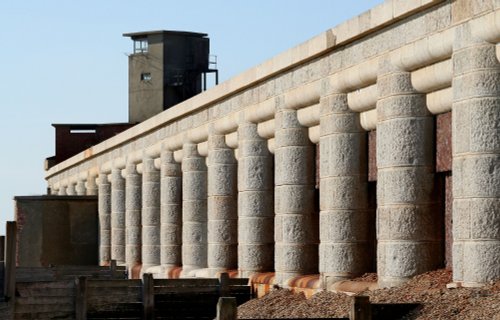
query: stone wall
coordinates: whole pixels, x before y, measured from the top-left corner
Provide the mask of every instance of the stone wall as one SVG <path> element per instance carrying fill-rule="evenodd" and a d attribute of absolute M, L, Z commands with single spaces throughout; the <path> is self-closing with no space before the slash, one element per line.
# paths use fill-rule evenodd
<path fill-rule="evenodd" d="M 17 265 L 21 267 L 39 267 L 53 265 L 95 265 L 98 261 L 98 225 L 97 196 L 78 197 L 70 196 L 59 197 L 55 196 L 24 196 L 15 198 L 15 218 L 18 226 L 17 247 Z"/>

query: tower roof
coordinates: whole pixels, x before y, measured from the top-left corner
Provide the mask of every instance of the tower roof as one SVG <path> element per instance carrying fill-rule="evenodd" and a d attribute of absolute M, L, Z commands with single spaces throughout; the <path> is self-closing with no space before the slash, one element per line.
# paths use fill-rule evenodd
<path fill-rule="evenodd" d="M 124 33 L 123 36 L 133 38 L 131 39 L 143 38 L 149 35 L 161 34 L 166 35 L 190 36 L 193 37 L 205 37 L 209 35 L 205 33 L 191 32 L 186 31 L 164 30 L 154 30 L 152 31 L 135 32 L 131 33 Z"/>

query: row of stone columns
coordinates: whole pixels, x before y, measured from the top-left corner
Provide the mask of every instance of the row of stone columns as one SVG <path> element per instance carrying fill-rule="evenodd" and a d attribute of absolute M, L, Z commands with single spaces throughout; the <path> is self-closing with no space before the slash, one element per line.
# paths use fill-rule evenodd
<path fill-rule="evenodd" d="M 274 155 L 269 152 L 267 140 L 258 135 L 257 124 L 242 122 L 238 128 L 238 161 L 222 135 L 211 132 L 208 141 L 208 157 L 201 156 L 195 143 L 184 143 L 182 163 L 177 163 L 171 151 L 162 151 L 159 171 L 152 158 L 144 157 L 141 176 L 136 164 L 128 163 L 123 177 L 120 169 L 114 168 L 109 176 L 100 173 L 98 180 L 101 264 L 113 259 L 131 266 L 142 264 L 144 268 L 160 265 L 167 268 L 182 265 L 184 276 L 194 276 L 196 270 L 207 269 L 209 275 L 221 270 L 238 268 L 242 276 L 264 271 L 276 270 L 276 282 L 281 284 L 298 275 L 320 272 L 325 284 L 359 275 L 371 268 L 373 250 L 370 235 L 371 210 L 368 199 L 367 170 L 367 134 L 360 126 L 359 114 L 349 110 L 346 93 L 335 88 L 320 98 L 319 176 L 319 217 L 315 205 L 318 201 L 315 188 L 315 149 L 308 136 L 308 130 L 299 123 L 297 112 L 281 99 L 276 100 Z M 415 275 L 438 267 L 442 261 L 442 217 L 438 215 L 434 171 L 434 121 L 426 106 L 426 96 L 414 89 L 411 82 L 411 73 L 392 64 L 389 59 L 381 59 L 377 81 L 377 211 L 376 215 L 377 253 L 377 270 L 381 286 L 396 286 Z M 500 206 L 500 131 L 500 69 L 495 45 L 474 39 L 467 27 L 457 28 L 453 64 L 453 221 L 454 225 L 453 264 L 455 281 L 472 285 L 500 277 L 500 235 L 498 231 Z M 72 195 L 97 190 L 88 182 L 87 191 L 81 181 L 58 193 Z"/>

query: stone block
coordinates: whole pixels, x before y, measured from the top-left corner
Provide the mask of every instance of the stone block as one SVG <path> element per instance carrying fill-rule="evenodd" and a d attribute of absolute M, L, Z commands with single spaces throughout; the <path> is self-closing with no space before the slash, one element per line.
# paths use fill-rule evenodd
<path fill-rule="evenodd" d="M 412 94 L 416 93 L 411 82 L 411 77 L 410 73 L 406 72 L 394 72 L 394 66 L 387 63 L 381 65 L 385 72 L 389 72 L 378 76 L 377 80 L 377 84 L 379 95 L 379 99 L 383 99 L 394 96 L 398 96 Z"/>
<path fill-rule="evenodd" d="M 280 186 L 276 186 L 275 191 L 275 210 L 276 214 L 297 213 L 310 213 L 314 212 L 314 205 L 315 201 L 314 198 L 315 192 L 312 186 L 292 185 L 284 185 Z"/>
<path fill-rule="evenodd" d="M 125 214 L 125 225 L 127 229 L 131 227 L 140 226 L 141 224 L 141 210 L 127 210 L 127 212 Z"/>
<path fill-rule="evenodd" d="M 470 200 L 466 199 L 455 199 L 453 202 L 453 242 L 467 240 L 471 239 L 471 223 Z"/>
<path fill-rule="evenodd" d="M 220 149 L 210 150 L 209 153 L 208 158 L 208 162 L 210 165 L 223 164 L 236 164 L 236 160 L 234 156 L 234 150 L 226 147 L 224 149 Z"/>
<path fill-rule="evenodd" d="M 326 178 L 320 179 L 320 210 L 343 209 L 349 210 L 356 209 L 366 209 L 367 205 L 367 195 L 368 189 L 366 180 L 366 176 L 361 175 L 357 176 L 345 176 Z"/>
<path fill-rule="evenodd" d="M 320 111 L 321 117 L 330 116 L 328 115 L 334 116 L 338 114 L 350 113 L 348 105 L 347 94 L 343 93 L 335 93 L 321 97 L 320 102 Z M 336 90 L 334 88 L 324 88 L 321 90 L 330 91 Z M 325 86 L 329 87 L 329 84 L 324 82 Z M 331 92 L 325 92 L 326 95 Z"/>
<path fill-rule="evenodd" d="M 159 245 L 160 243 L 160 227 L 158 226 L 149 226 L 143 225 L 142 228 L 142 243 L 144 244 Z"/>
<path fill-rule="evenodd" d="M 379 99 L 377 102 L 377 118 L 378 122 L 389 120 L 396 120 L 402 118 L 412 118 L 429 117 L 430 113 L 426 107 L 426 96 L 423 94 L 402 94 L 398 95 L 394 95 L 384 98 Z"/>
<path fill-rule="evenodd" d="M 160 200 L 162 205 L 173 204 L 182 202 L 182 179 L 179 177 L 166 177 L 161 180 L 161 195 Z"/>
<path fill-rule="evenodd" d="M 207 228 L 206 223 L 202 223 L 196 222 L 185 221 L 183 225 L 182 234 L 183 245 L 186 244 L 206 244 L 207 240 Z"/>
<path fill-rule="evenodd" d="M 392 169 L 378 170 L 377 193 L 377 201 L 379 206 L 394 204 L 427 204 L 434 201 L 433 191 L 434 187 L 434 175 L 431 171 L 432 168 L 420 167 L 399 167 Z"/>
<path fill-rule="evenodd" d="M 160 246 L 158 245 L 143 245 L 142 248 L 142 263 L 145 265 L 159 265 L 160 263 Z"/>
<path fill-rule="evenodd" d="M 249 157 L 257 157 L 261 156 L 265 157 L 270 155 L 267 145 L 264 140 L 260 138 L 253 140 L 240 140 L 238 148 L 240 160 Z M 239 166 L 240 161 L 238 161 Z"/>
<path fill-rule="evenodd" d="M 275 185 L 290 184 L 295 184 L 299 185 L 304 184 L 314 184 L 314 155 L 312 146 L 296 146 L 294 147 L 279 148 L 275 152 Z"/>
<path fill-rule="evenodd" d="M 440 241 L 442 238 L 442 223 L 436 213 L 436 207 L 431 205 L 393 205 L 389 206 L 382 206 L 377 209 L 377 240 L 404 240 L 427 241 Z"/>
<path fill-rule="evenodd" d="M 166 204 L 161 206 L 160 217 L 162 224 L 170 223 L 171 224 L 180 224 L 182 223 L 181 219 L 182 215 L 182 205 L 180 204 Z"/>
<path fill-rule="evenodd" d="M 379 282 L 384 286 L 385 281 L 391 282 L 400 279 L 404 281 L 416 275 L 432 270 L 436 269 L 441 261 L 441 253 L 440 243 L 408 241 L 379 241 L 377 250 L 383 252 L 382 256 L 385 260 L 377 260 L 379 264 L 383 264 L 383 273 L 379 273 Z"/>
<path fill-rule="evenodd" d="M 254 156 L 256 157 L 240 157 L 238 165 L 238 190 L 267 190 L 271 189 L 274 183 L 273 176 L 274 176 L 272 158 L 270 157 Z"/>
<path fill-rule="evenodd" d="M 239 244 L 238 257 L 238 261 L 239 269 L 243 271 L 256 271 L 260 272 L 265 271 L 272 271 L 274 266 L 274 244 Z"/>
<path fill-rule="evenodd" d="M 207 195 L 207 175 L 206 170 L 202 172 L 184 172 L 183 176 L 182 193 L 183 200 L 191 200 L 206 199 Z"/>
<path fill-rule="evenodd" d="M 463 272 L 464 274 L 464 255 L 463 242 L 459 241 L 454 241 L 452 249 L 453 259 L 453 281 L 456 282 L 462 282 L 464 278 L 462 277 L 464 277 Z"/>
<path fill-rule="evenodd" d="M 453 56 L 453 68 L 455 76 L 462 75 L 466 73 L 478 71 L 484 69 L 495 69 L 499 66 L 497 57 L 496 56 L 496 50 L 495 45 L 487 43 L 486 44 L 478 45 L 460 50 L 454 51 Z"/>
<path fill-rule="evenodd" d="M 366 135 L 363 133 L 345 133 L 341 134 L 336 134 L 326 137 L 322 137 L 320 141 L 320 177 L 339 176 L 366 174 Z"/>
<path fill-rule="evenodd" d="M 160 208 L 158 207 L 143 207 L 142 210 L 142 217 L 141 215 L 143 225 L 160 225 Z"/>
<path fill-rule="evenodd" d="M 208 196 L 221 195 L 231 195 L 236 192 L 237 176 L 236 166 L 232 164 L 228 165 L 224 165 L 210 166 L 208 169 L 207 181 L 208 185 Z"/>
<path fill-rule="evenodd" d="M 461 218 L 464 216 L 469 218 L 462 222 L 462 219 L 456 222 L 469 223 L 470 235 L 470 239 L 500 240 L 500 199 L 498 198 L 479 198 L 455 200 L 455 212 L 457 218 Z"/>
<path fill-rule="evenodd" d="M 197 156 L 199 157 L 189 158 L 184 158 L 183 162 L 182 163 L 182 171 L 184 175 L 187 172 L 189 172 L 206 171 L 206 161 L 204 157 L 201 157 Z"/>
<path fill-rule="evenodd" d="M 321 243 L 319 246 L 319 268 L 320 272 L 324 272 L 333 273 L 340 277 L 349 278 L 363 274 L 368 270 L 371 262 L 369 258 L 370 256 L 367 244 L 363 243 Z"/>
<path fill-rule="evenodd" d="M 111 231 L 112 240 L 112 244 L 114 245 L 121 246 L 125 244 L 125 230 L 123 229 L 119 229 L 113 228 Z"/>
<path fill-rule="evenodd" d="M 192 244 L 183 244 L 182 249 L 182 254 L 183 268 L 195 268 L 197 267 L 202 268 L 206 267 L 207 263 L 206 245 Z"/>
<path fill-rule="evenodd" d="M 489 197 L 496 198 L 500 197 L 500 154 L 488 154 L 486 155 L 471 155 L 466 157 L 454 158 L 453 169 L 454 177 L 456 177 L 453 182 L 453 192 L 455 198 L 468 197 Z"/>
<path fill-rule="evenodd" d="M 270 243 L 274 243 L 274 221 L 273 217 L 254 217 L 250 218 L 239 218 L 238 223 L 238 244 L 249 244 Z"/>
<path fill-rule="evenodd" d="M 275 243 L 275 266 L 276 272 L 297 272 L 301 274 L 313 274 L 318 272 L 318 249 L 317 245 L 294 245 L 283 243 Z"/>
<path fill-rule="evenodd" d="M 452 91 L 453 89 L 453 97 L 454 103 L 461 100 L 482 97 L 498 97 L 500 94 L 500 70 L 494 69 L 484 69 L 454 77 Z"/>
<path fill-rule="evenodd" d="M 173 244 L 180 245 L 182 242 L 182 225 L 174 224 L 163 224 L 160 230 L 161 239 L 160 243 L 163 244 Z"/>
<path fill-rule="evenodd" d="M 302 146 L 310 146 L 311 143 L 308 137 L 308 129 L 304 127 L 296 127 L 292 128 L 280 129 L 281 130 L 276 129 L 275 136 L 275 140 L 276 148 L 280 148 Z"/>
<path fill-rule="evenodd" d="M 247 191 L 243 192 L 238 192 L 238 214 L 243 217 L 256 217 L 271 216 L 274 214 L 273 209 L 274 200 L 273 195 L 273 191 Z"/>
<path fill-rule="evenodd" d="M 185 200 L 182 204 L 182 221 L 198 221 L 202 222 L 207 220 L 207 214 L 206 216 L 207 208 L 207 200 L 195 200 L 191 201 Z"/>
<path fill-rule="evenodd" d="M 476 153 L 484 152 L 485 153 L 500 153 L 500 99 L 496 97 L 477 100 L 475 100 L 467 106 L 471 109 L 470 116 L 470 151 Z"/>
<path fill-rule="evenodd" d="M 361 126 L 360 121 L 359 114 L 355 113 L 348 112 L 344 113 L 339 113 L 324 115 L 321 116 L 320 121 L 320 137 L 326 136 L 337 133 L 358 133 L 364 131 Z"/>
<path fill-rule="evenodd" d="M 148 207 L 153 208 L 160 207 L 160 183 L 149 183 L 143 185 L 142 196 L 142 207 Z"/>
<path fill-rule="evenodd" d="M 463 260 L 464 267 L 463 278 L 464 286 L 475 286 L 499 279 L 500 277 L 500 265 L 499 261 L 500 253 L 500 241 L 479 241 L 475 242 L 469 242 L 464 244 L 464 256 L 468 258 Z"/>
<path fill-rule="evenodd" d="M 237 251 L 236 245 L 218 244 L 212 244 L 208 243 L 208 253 L 207 257 L 208 261 L 208 267 L 213 268 L 233 269 L 237 267 Z"/>
<path fill-rule="evenodd" d="M 340 210 L 332 210 L 330 211 L 321 211 L 320 216 L 319 229 L 321 243 L 329 243 L 342 242 L 346 243 L 353 242 L 363 242 L 368 240 L 369 230 L 369 226 L 368 211 Z"/>
<path fill-rule="evenodd" d="M 282 222 L 282 240 L 284 243 L 305 244 L 315 243 L 318 241 L 317 218 L 316 214 L 300 215 L 293 214 L 289 215 L 283 215 L 281 220 Z"/>
<path fill-rule="evenodd" d="M 209 220 L 207 224 L 208 234 L 208 243 L 214 243 L 233 244 L 237 243 L 237 220 Z"/>
<path fill-rule="evenodd" d="M 231 195 L 232 196 L 210 196 L 207 201 L 207 216 L 209 220 L 212 219 L 216 220 L 233 219 L 237 216 L 237 201 L 235 196 Z"/>
<path fill-rule="evenodd" d="M 162 245 L 160 248 L 160 260 L 162 265 L 179 265 L 181 262 L 181 247 L 177 245 Z"/>
<path fill-rule="evenodd" d="M 420 117 L 418 118 L 402 118 L 385 121 L 377 127 L 377 165 L 379 169 L 381 168 L 397 166 L 432 166 L 434 157 L 433 152 L 434 151 L 433 142 L 434 132 L 433 127 L 433 119 L 429 117 Z"/>

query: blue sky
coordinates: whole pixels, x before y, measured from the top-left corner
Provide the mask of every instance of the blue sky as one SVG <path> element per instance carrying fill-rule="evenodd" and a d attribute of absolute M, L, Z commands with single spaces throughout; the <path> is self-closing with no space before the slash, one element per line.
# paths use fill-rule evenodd
<path fill-rule="evenodd" d="M 4 234 L 4 221 L 14 219 L 13 196 L 44 194 L 46 189 L 43 164 L 45 158 L 54 154 L 54 130 L 51 123 L 99 123 L 127 121 L 127 54 L 131 52 L 133 42 L 128 38 L 122 37 L 122 33 L 163 29 L 208 32 L 211 42 L 211 53 L 217 55 L 220 80 L 223 81 L 265 60 L 379 4 L 383 0 L 311 0 L 195 1 L 145 0 L 141 1 L 107 0 L 76 1 L 72 0 L 1 0 L 0 5 L 0 130 L 0 234 Z"/>

